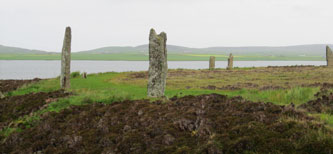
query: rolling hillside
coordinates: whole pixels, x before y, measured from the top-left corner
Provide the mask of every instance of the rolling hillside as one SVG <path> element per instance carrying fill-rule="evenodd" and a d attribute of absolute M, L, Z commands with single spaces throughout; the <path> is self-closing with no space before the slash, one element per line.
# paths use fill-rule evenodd
<path fill-rule="evenodd" d="M 289 55 L 296 56 L 325 56 L 325 50 L 326 44 L 317 44 L 313 45 L 308 45 L 286 46 L 277 47 L 259 46 L 237 47 L 220 47 L 198 48 L 191 48 L 180 46 L 168 45 L 168 53 L 176 53 L 181 54 L 185 53 L 198 54 L 229 54 L 229 53 L 245 55 L 254 55 L 258 54 L 266 56 L 274 55 L 279 56 L 291 56 Z M 80 51 L 79 53 L 92 53 L 96 54 L 127 53 L 139 53 L 137 52 L 148 53 L 148 45 L 139 45 L 141 46 L 131 47 L 130 46 L 124 47 L 113 47 L 113 46 L 84 51 Z"/>
<path fill-rule="evenodd" d="M 12 47 L 0 45 L 0 54 L 47 54 L 51 52 L 49 52 L 38 50 L 33 50 L 21 48 L 16 47 Z"/>
<path fill-rule="evenodd" d="M 326 44 L 316 44 L 314 45 L 282 46 L 280 47 L 251 46 L 247 47 L 220 47 L 198 48 L 192 48 L 172 45 L 168 45 L 168 60 L 175 61 L 204 61 L 211 56 L 216 56 L 217 60 L 227 60 L 228 53 L 233 53 L 237 59 L 241 61 L 262 60 L 279 60 L 284 61 L 289 60 L 302 61 L 321 61 L 325 60 L 326 52 Z M 148 60 L 148 45 L 134 46 L 136 47 L 128 46 L 112 46 L 106 47 L 83 51 L 73 51 L 72 58 L 74 60 L 140 60 Z M 0 45 L 0 60 L 60 60 L 60 52 L 49 52 L 38 50 L 33 50 L 21 48 L 4 46 Z"/>

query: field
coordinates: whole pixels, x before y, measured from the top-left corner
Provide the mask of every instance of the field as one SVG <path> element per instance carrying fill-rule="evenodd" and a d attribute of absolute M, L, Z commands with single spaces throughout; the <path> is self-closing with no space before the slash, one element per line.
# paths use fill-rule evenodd
<path fill-rule="evenodd" d="M 148 61 L 148 55 L 143 53 L 125 53 L 103 54 L 92 54 L 72 53 L 72 60 L 112 60 L 116 61 L 116 60 L 139 61 Z M 326 58 L 319 56 L 298 56 L 294 55 L 282 56 L 265 56 L 257 54 L 250 55 L 234 55 L 235 60 L 240 61 L 258 61 L 256 60 L 265 61 L 279 61 L 277 60 L 284 61 L 324 61 Z M 212 54 L 208 55 L 202 54 L 174 54 L 170 53 L 168 56 L 168 61 L 207 61 L 210 56 L 216 56 L 216 61 L 226 61 L 229 55 L 224 55 Z M 0 54 L 0 60 L 60 60 L 60 54 Z"/>
<path fill-rule="evenodd" d="M 4 98 L 0 99 L 1 111 L 0 131 L 1 149 L 11 153 L 16 150 L 27 150 L 24 152 L 35 152 L 39 151 L 58 152 L 61 146 L 60 152 L 72 152 L 79 149 L 86 150 L 80 152 L 138 152 L 158 152 L 201 153 L 205 151 L 215 152 L 221 150 L 225 153 L 278 153 L 283 152 L 300 153 L 329 153 L 329 149 L 333 147 L 333 82 L 333 69 L 325 67 L 294 67 L 237 68 L 232 70 L 219 69 L 213 70 L 189 70 L 183 69 L 169 70 L 167 80 L 166 99 L 147 98 L 147 72 L 137 72 L 89 74 L 86 80 L 82 78 L 78 72 L 72 73 L 71 88 L 68 92 L 59 91 L 59 78 L 45 80 L 23 81 L 0 81 Z M 35 143 L 31 138 L 45 140 L 45 142 Z M 60 135 L 50 129 L 51 128 L 64 131 Z M 148 145 L 153 145 L 160 148 L 154 150 Z M 104 142 L 97 145 L 93 146 L 96 142 Z M 145 143 L 139 139 L 144 138 Z"/>

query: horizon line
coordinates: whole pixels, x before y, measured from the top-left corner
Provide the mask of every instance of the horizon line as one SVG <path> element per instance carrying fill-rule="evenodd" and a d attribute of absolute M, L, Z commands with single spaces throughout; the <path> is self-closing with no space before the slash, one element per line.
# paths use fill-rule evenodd
<path fill-rule="evenodd" d="M 167 44 L 167 46 L 172 46 L 183 47 L 193 49 L 199 49 L 216 48 L 241 48 L 258 47 L 269 47 L 273 48 L 284 47 L 292 47 L 299 46 L 316 45 L 322 45 L 329 46 L 333 45 L 333 44 L 329 43 L 327 44 L 323 43 L 320 43 L 316 44 L 305 44 L 287 45 L 279 45 L 273 46 L 275 45 L 269 46 L 262 45 L 246 46 L 219 46 L 201 47 L 192 47 L 177 45 L 171 44 Z M 70 51 L 73 52 L 81 52 L 93 50 L 104 48 L 113 47 L 128 47 L 135 48 L 137 47 L 149 45 L 148 43 L 146 44 L 144 44 L 133 46 L 126 45 L 122 46 L 118 46 L 116 45 L 112 46 L 107 46 L 95 48 L 93 48 L 85 50 L 75 51 Z M 35 51 L 50 52 L 50 53 L 54 52 L 59 53 L 56 51 L 50 51 L 38 49 L 32 49 L 21 47 L 9 46 L 1 44 L 0 45 L 1 46 L 15 48 L 25 49 L 28 50 Z M 61 51 L 58 52 L 61 53 Z"/>

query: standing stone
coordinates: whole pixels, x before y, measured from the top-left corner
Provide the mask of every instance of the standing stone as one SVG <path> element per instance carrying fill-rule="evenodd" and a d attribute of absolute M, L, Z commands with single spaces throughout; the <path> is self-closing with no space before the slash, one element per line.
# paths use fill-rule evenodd
<path fill-rule="evenodd" d="M 83 71 L 82 78 L 86 79 L 87 78 L 87 74 L 88 73 L 84 72 Z"/>
<path fill-rule="evenodd" d="M 233 68 L 233 56 L 234 55 L 230 54 L 228 60 L 228 64 L 227 69 L 230 70 Z"/>
<path fill-rule="evenodd" d="M 156 33 L 154 29 L 150 29 L 149 44 L 149 70 L 148 87 L 147 85 L 148 91 L 148 96 L 151 97 L 160 97 L 164 96 L 165 89 L 166 85 L 167 69 L 168 71 L 167 60 L 167 52 L 166 45 L 167 37 L 166 33 L 163 32 L 158 35 Z"/>
<path fill-rule="evenodd" d="M 326 54 L 327 66 L 329 67 L 333 67 L 333 53 L 330 47 L 328 46 L 326 46 Z"/>
<path fill-rule="evenodd" d="M 214 70 L 215 68 L 215 57 L 214 56 L 210 56 L 209 65 L 209 70 Z"/>
<path fill-rule="evenodd" d="M 66 28 L 66 30 L 63 45 L 62 51 L 61 64 L 61 70 L 60 81 L 60 85 L 62 89 L 69 89 L 70 87 L 70 70 L 71 52 L 71 28 L 69 27 Z"/>
<path fill-rule="evenodd" d="M 6 98 L 5 97 L 5 96 L 0 90 L 0 99 Z"/>

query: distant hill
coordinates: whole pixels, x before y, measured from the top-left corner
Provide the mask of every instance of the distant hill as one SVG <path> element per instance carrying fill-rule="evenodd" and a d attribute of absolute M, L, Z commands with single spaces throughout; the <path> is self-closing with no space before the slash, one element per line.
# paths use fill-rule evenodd
<path fill-rule="evenodd" d="M 89 50 L 77 52 L 79 53 L 96 54 L 104 54 L 121 53 L 125 53 L 140 52 L 140 50 L 134 47 L 128 46 L 112 46 L 108 47 L 105 47 Z"/>
<path fill-rule="evenodd" d="M 100 48 L 89 50 L 77 52 L 80 53 L 87 53 L 102 54 L 121 53 L 138 53 L 136 52 L 148 53 L 148 45 L 146 44 L 147 45 L 142 45 L 134 47 L 128 46 L 122 46 L 124 47 L 118 46 L 113 46 Z M 168 52 L 173 53 L 180 53 L 191 52 L 195 51 L 196 52 L 200 51 L 200 49 L 191 48 L 179 46 L 172 45 L 168 45 L 167 48 L 168 48 Z"/>
<path fill-rule="evenodd" d="M 49 54 L 52 52 L 48 52 L 39 50 L 33 50 L 21 48 L 13 47 L 6 46 L 0 45 L 0 54 Z"/>
<path fill-rule="evenodd" d="M 309 56 L 325 56 L 326 44 L 315 44 L 313 45 L 308 45 L 286 46 L 271 47 L 267 46 L 259 46 L 237 47 L 220 47 L 198 48 L 190 48 L 181 46 L 169 45 L 167 47 L 169 53 L 183 53 L 204 54 L 229 54 L 229 53 L 245 55 L 255 54 L 266 55 L 270 55 L 287 56 L 289 55 L 300 56 L 304 55 Z M 84 51 L 78 52 L 79 53 L 105 54 L 118 53 L 138 53 L 136 52 L 148 53 L 148 45 L 141 45 L 136 47 L 126 46 L 128 47 L 113 46 Z M 333 46 L 332 44 L 329 46 Z"/>
<path fill-rule="evenodd" d="M 177 53 L 182 54 L 186 53 L 191 54 L 222 54 L 226 55 L 230 53 L 241 55 L 251 55 L 272 56 L 270 55 L 279 56 L 321 56 L 321 57 L 325 56 L 326 44 L 314 44 L 312 45 L 307 45 L 285 46 L 272 47 L 266 46 L 259 46 L 237 47 L 220 47 L 198 48 L 191 48 L 182 46 L 170 45 L 167 46 L 168 50 L 168 53 Z M 112 46 L 83 51 L 74 53 L 97 54 L 101 54 L 124 53 L 141 53 L 148 54 L 148 46 L 146 43 L 145 45 L 135 46 L 136 47 L 128 46 Z M 33 50 L 21 48 L 4 46 L 0 44 L 0 54 L 53 54 L 56 52 L 48 52 L 40 50 Z M 330 44 L 331 48 L 333 45 Z"/>
<path fill-rule="evenodd" d="M 223 53 L 228 54 L 226 53 L 245 54 L 252 54 L 273 55 L 295 55 L 302 56 L 300 55 L 315 56 L 325 56 L 326 52 L 326 44 L 316 44 L 312 45 L 307 45 L 287 46 L 272 47 L 264 46 L 259 46 L 239 47 L 217 47 L 205 48 L 200 51 L 204 51 L 216 53 Z M 329 45 L 329 46 L 333 46 L 333 45 Z"/>

